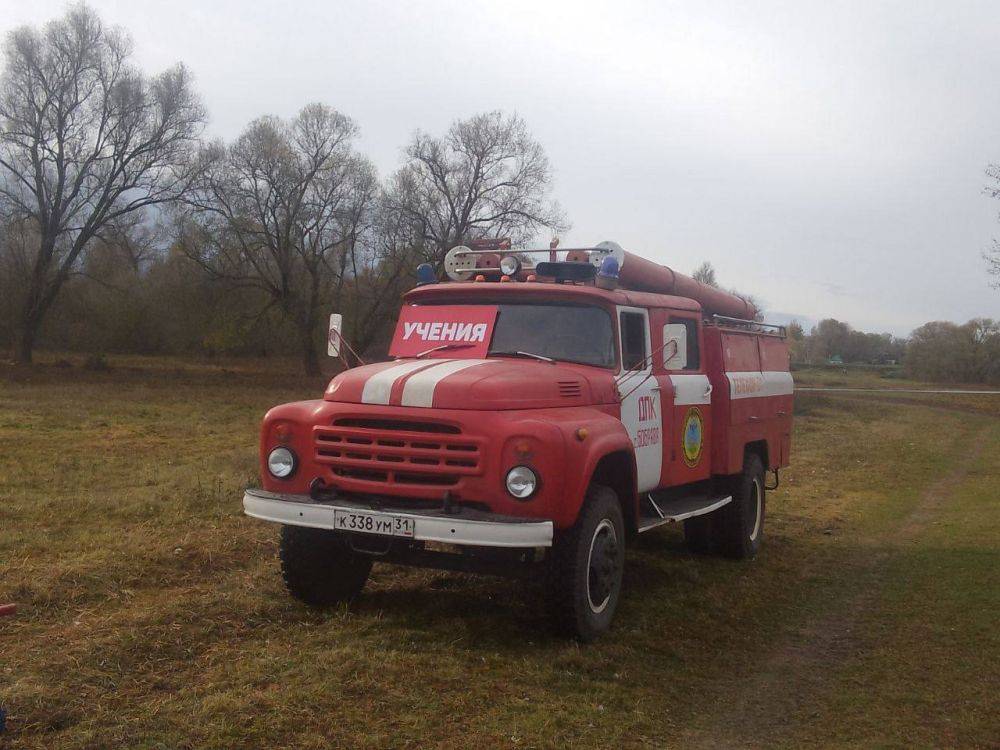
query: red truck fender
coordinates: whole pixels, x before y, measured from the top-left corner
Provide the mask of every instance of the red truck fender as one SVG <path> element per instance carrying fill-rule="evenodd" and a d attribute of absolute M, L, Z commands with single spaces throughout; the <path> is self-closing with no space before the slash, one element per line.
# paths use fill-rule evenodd
<path fill-rule="evenodd" d="M 638 514 L 638 500 L 636 492 L 636 467 L 633 445 L 623 424 L 617 417 L 601 410 L 586 408 L 555 410 L 548 415 L 563 433 L 567 448 L 567 459 L 564 490 L 565 501 L 559 517 L 553 519 L 557 528 L 568 528 L 575 522 L 590 484 L 593 480 L 616 491 L 628 527 L 633 531 Z"/>

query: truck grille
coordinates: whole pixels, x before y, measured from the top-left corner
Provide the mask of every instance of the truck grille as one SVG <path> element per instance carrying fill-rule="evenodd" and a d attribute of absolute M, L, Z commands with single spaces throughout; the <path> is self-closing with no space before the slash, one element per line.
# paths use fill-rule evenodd
<path fill-rule="evenodd" d="M 432 422 L 414 422 L 388 419 L 340 418 L 330 426 L 320 425 L 313 427 L 316 463 L 329 466 L 334 475 L 348 479 L 385 485 L 428 487 L 448 487 L 457 484 L 461 477 L 479 474 L 481 461 L 481 440 L 461 435 L 460 429 L 452 425 Z"/>

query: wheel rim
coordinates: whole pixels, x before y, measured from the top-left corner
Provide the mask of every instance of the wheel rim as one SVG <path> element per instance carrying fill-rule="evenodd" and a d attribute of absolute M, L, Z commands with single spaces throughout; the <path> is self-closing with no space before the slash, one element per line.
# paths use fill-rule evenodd
<path fill-rule="evenodd" d="M 755 477 L 752 482 L 751 489 L 751 504 L 754 509 L 754 522 L 750 536 L 750 541 L 755 542 L 759 536 L 762 523 L 762 493 L 759 479 Z"/>
<path fill-rule="evenodd" d="M 588 571 L 587 588 L 589 605 L 593 613 L 600 614 L 608 607 L 617 585 L 620 571 L 620 549 L 616 529 L 609 519 L 605 518 L 597 525 L 592 538 L 588 555 Z"/>

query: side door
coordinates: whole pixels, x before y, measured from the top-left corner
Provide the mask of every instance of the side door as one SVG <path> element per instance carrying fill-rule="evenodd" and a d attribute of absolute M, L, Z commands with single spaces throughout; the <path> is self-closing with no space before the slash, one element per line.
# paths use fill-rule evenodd
<path fill-rule="evenodd" d="M 711 405 L 712 386 L 705 371 L 701 322 L 698 314 L 667 311 L 662 330 L 663 342 L 662 357 L 663 367 L 671 383 L 673 392 L 672 412 L 668 420 L 672 427 L 668 436 L 670 463 L 665 472 L 666 484 L 675 486 L 707 479 L 711 472 Z"/>
<path fill-rule="evenodd" d="M 638 491 L 643 492 L 659 487 L 663 462 L 663 420 L 660 387 L 653 374 L 648 310 L 641 308 L 618 306 L 620 358 L 620 368 L 617 380 L 619 397 L 621 402 L 621 419 L 633 443 L 636 461 Z"/>

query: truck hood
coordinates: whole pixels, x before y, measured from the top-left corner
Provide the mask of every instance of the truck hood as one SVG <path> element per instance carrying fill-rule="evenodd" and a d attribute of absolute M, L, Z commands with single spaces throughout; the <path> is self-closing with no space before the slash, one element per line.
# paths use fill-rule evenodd
<path fill-rule="evenodd" d="M 493 410 L 525 409 L 615 403 L 612 372 L 588 366 L 496 357 L 485 359 L 407 359 L 361 366 L 341 373 L 330 382 L 324 397 L 328 401 L 351 403 L 449 409 Z"/>

